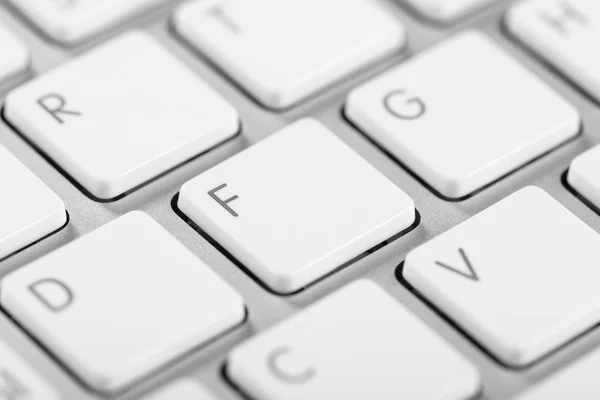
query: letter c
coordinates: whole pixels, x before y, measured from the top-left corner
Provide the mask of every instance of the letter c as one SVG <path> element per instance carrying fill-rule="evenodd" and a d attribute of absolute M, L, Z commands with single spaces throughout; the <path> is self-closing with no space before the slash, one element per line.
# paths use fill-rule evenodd
<path fill-rule="evenodd" d="M 386 110 L 395 117 L 405 120 L 414 120 L 419 118 L 426 113 L 426 106 L 424 102 L 417 97 L 406 97 L 406 90 L 402 89 L 398 89 L 390 92 L 386 95 L 383 101 L 383 104 Z M 400 107 L 396 102 L 403 100 Z"/>
<path fill-rule="evenodd" d="M 288 347 L 279 347 L 270 353 L 267 359 L 267 367 L 274 376 L 286 383 L 293 384 L 303 384 L 311 380 L 317 372 L 314 368 L 308 367 L 301 371 L 290 371 L 281 366 L 280 362 L 281 358 L 289 355 L 292 351 L 292 349 Z"/>
<path fill-rule="evenodd" d="M 74 296 L 72 291 L 65 283 L 53 278 L 44 278 L 46 279 L 41 279 L 28 286 L 28 288 L 35 297 L 46 307 L 51 311 L 55 313 L 58 313 L 68 308 L 74 302 Z"/>

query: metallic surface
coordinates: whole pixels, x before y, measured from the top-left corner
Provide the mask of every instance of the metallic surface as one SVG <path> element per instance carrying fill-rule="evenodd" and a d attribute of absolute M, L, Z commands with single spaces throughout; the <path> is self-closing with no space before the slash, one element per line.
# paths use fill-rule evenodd
<path fill-rule="evenodd" d="M 118 33 L 134 27 L 147 29 L 167 48 L 228 99 L 240 113 L 243 129 L 241 135 L 212 151 L 193 160 L 116 202 L 101 204 L 86 197 L 6 124 L 0 121 L 0 141 L 41 178 L 65 201 L 71 220 L 67 227 L 55 235 L 5 260 L 0 262 L 0 277 L 132 210 L 142 210 L 149 214 L 240 292 L 247 302 L 249 317 L 245 325 L 158 371 L 155 375 L 118 398 L 135 399 L 180 376 L 188 376 L 201 381 L 221 399 L 239 399 L 240 395 L 222 378 L 222 371 L 228 350 L 233 346 L 269 327 L 353 280 L 363 277 L 376 281 L 479 367 L 484 381 L 483 399 L 506 399 L 600 344 L 600 332 L 594 329 L 528 369 L 517 371 L 500 366 L 395 279 L 395 270 L 408 251 L 527 185 L 536 185 L 543 188 L 594 229 L 600 232 L 600 217 L 566 189 L 560 179 L 574 157 L 600 141 L 600 108 L 574 86 L 513 40 L 503 31 L 502 16 L 511 2 L 503 0 L 448 27 L 435 26 L 417 17 L 397 1 L 381 0 L 408 29 L 409 45 L 407 51 L 363 71 L 284 113 L 272 112 L 259 106 L 205 58 L 183 42 L 171 29 L 170 16 L 176 1 L 137 18 L 83 46 L 67 49 L 44 38 L 22 16 L 7 6 L 0 6 L 0 22 L 10 28 L 28 44 L 33 54 L 33 73 L 25 79 L 39 75 Z M 370 254 L 294 296 L 282 297 L 267 292 L 177 215 L 172 208 L 172 200 L 184 182 L 303 116 L 311 116 L 320 120 L 363 157 L 412 197 L 421 215 L 421 223 L 415 230 Z M 574 140 L 519 170 L 471 198 L 460 202 L 448 202 L 436 197 L 412 176 L 343 118 L 344 99 L 352 88 L 442 40 L 452 33 L 467 28 L 483 30 L 526 67 L 532 70 L 580 110 L 583 121 L 583 133 Z M 4 314 L 0 314 L 0 339 L 6 342 L 67 399 L 91 399 L 103 397 L 82 386 L 76 379 Z M 3 88 L 0 94 L 3 98 L 9 88 Z M 464 118 L 469 118 L 469 109 L 464 109 Z M 461 93 L 456 93 L 456 101 L 461 102 Z M 565 294 L 577 288 L 565 288 Z M 501 75 L 488 79 L 502 79 Z M 565 264 L 565 275 L 570 272 Z M 558 287 L 557 296 L 563 295 Z"/>

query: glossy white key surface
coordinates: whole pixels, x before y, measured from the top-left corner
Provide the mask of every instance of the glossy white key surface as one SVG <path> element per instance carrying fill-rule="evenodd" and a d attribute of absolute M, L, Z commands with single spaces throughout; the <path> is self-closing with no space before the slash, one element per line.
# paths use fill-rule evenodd
<path fill-rule="evenodd" d="M 503 363 L 515 367 L 529 365 L 600 322 L 600 293 L 596 284 L 600 276 L 600 236 L 545 192 L 537 187 L 527 187 L 504 199 L 484 211 L 409 253 L 404 264 L 403 277 L 421 294 L 446 314 Z"/>
<path fill-rule="evenodd" d="M 47 154 L 90 193 L 99 199 L 112 199 L 144 183 L 148 180 L 207 150 L 237 133 L 240 127 L 236 111 L 218 94 L 148 35 L 140 32 L 132 32 L 119 37 L 11 92 L 6 99 L 5 116 L 19 130 Z"/>
<path fill-rule="evenodd" d="M 111 394 L 122 390 L 148 374 L 223 333 L 243 320 L 245 311 L 241 297 L 209 268 L 146 214 L 137 211 L 125 215 L 78 240 L 10 274 L 1 281 L 0 298 L 2 305 L 22 326 L 42 343 L 89 386 L 104 393 Z"/>
<path fill-rule="evenodd" d="M 444 23 L 451 22 L 455 20 L 479 9 L 498 0 L 403 0 L 409 5 L 426 18 Z"/>
<path fill-rule="evenodd" d="M 168 0 L 7 0 L 20 11 L 51 39 L 69 45 L 77 44 L 82 41 L 108 30 L 124 20 L 160 3 L 166 3 Z"/>
<path fill-rule="evenodd" d="M 149 396 L 145 397 L 144 400 L 218 400 L 214 397 L 199 383 L 190 379 L 182 379 L 166 386 L 157 391 Z"/>
<path fill-rule="evenodd" d="M 26 46 L 21 40 L 5 27 L 0 26 L 0 48 L 2 52 L 2 57 L 0 57 L 0 83 L 1 83 L 22 73 L 29 69 L 30 65 L 30 56 L 29 51 Z"/>
<path fill-rule="evenodd" d="M 600 40 L 600 2 L 587 0 L 527 0 L 514 4 L 507 14 L 506 23 L 511 33 L 530 48 L 548 61 L 598 101 L 600 101 L 600 55 L 594 50 Z"/>
<path fill-rule="evenodd" d="M 423 400 L 470 400 L 480 389 L 479 374 L 473 366 L 398 302 L 373 283 L 365 280 L 353 283 L 287 320 L 240 345 L 228 357 L 227 374 L 231 380 L 252 398 L 264 400 L 293 400 L 363 399 L 394 400 L 400 399 Z"/>
<path fill-rule="evenodd" d="M 510 400 L 562 400 L 566 399 L 589 400 L 596 400 L 600 398 L 600 386 L 598 383 L 598 371 L 600 371 L 600 350 L 595 350 L 581 360 L 574 361 L 573 364 L 568 366 L 556 373 L 549 376 L 543 381 L 519 396 Z"/>
<path fill-rule="evenodd" d="M 58 400 L 59 397 L 55 390 L 52 388 L 35 373 L 32 370 L 31 366 L 27 365 L 20 357 L 16 356 L 6 343 L 0 341 L 0 400 Z"/>
<path fill-rule="evenodd" d="M 600 208 L 600 144 L 596 146 L 576 157 L 572 162 L 569 168 L 567 176 L 567 180 L 570 186 L 577 192 L 598 208 Z"/>
<path fill-rule="evenodd" d="M 462 198 L 491 183 L 577 134 L 580 126 L 578 111 L 531 73 L 526 70 L 483 34 L 467 31 L 454 37 L 351 92 L 346 105 L 347 117 L 443 196 L 452 199 Z"/>
<path fill-rule="evenodd" d="M 408 196 L 315 120 L 307 119 L 297 122 L 186 183 L 181 190 L 177 204 L 182 211 L 274 291 L 287 294 L 297 291 L 378 244 L 411 226 L 415 220 L 414 204 Z"/>
<path fill-rule="evenodd" d="M 346 76 L 384 57 L 401 51 L 407 39 L 401 20 L 393 18 L 390 11 L 374 0 L 255 0 L 251 1 L 241 0 L 196 0 L 180 7 L 175 13 L 174 24 L 178 32 L 234 79 L 262 104 L 268 107 L 278 109 L 289 107 Z"/>
<path fill-rule="evenodd" d="M 61 228 L 67 222 L 67 215 L 63 201 L 36 176 L 6 149 L 0 144 L 0 259 L 5 257 L 42 238 Z"/>

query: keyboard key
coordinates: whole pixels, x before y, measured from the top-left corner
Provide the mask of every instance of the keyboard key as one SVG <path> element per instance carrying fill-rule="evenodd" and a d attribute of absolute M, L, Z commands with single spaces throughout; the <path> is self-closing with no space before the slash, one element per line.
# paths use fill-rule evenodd
<path fill-rule="evenodd" d="M 560 97 L 534 75 L 522 67 L 482 34 L 468 32 L 459 35 L 351 92 L 346 105 L 346 116 L 389 151 L 401 162 L 418 175 L 437 192 L 446 198 L 461 199 L 482 188 L 579 133 L 580 121 L 577 110 Z"/>
<path fill-rule="evenodd" d="M 16 356 L 4 342 L 0 342 L 0 400 L 58 400 L 60 396 L 33 372 L 21 359 Z"/>
<path fill-rule="evenodd" d="M 25 72 L 30 66 L 30 56 L 29 51 L 23 42 L 11 32 L 0 25 L 0 49 L 2 49 L 2 56 L 0 59 L 0 83 L 2 83 Z"/>
<path fill-rule="evenodd" d="M 190 379 L 185 379 L 173 383 L 151 395 L 144 400 L 216 400 L 202 385 Z"/>
<path fill-rule="evenodd" d="M 1 281 L 0 300 L 5 310 L 88 385 L 98 391 L 108 394 L 120 392 L 148 374 L 230 329 L 244 320 L 245 310 L 241 297 L 227 284 L 147 215 L 136 211 L 123 216 L 76 241 L 10 274 Z"/>
<path fill-rule="evenodd" d="M 529 0 L 515 4 L 508 12 L 506 22 L 510 32 L 534 51 L 547 60 L 597 100 L 600 101 L 600 60 L 594 50 L 600 38 L 600 3 L 596 1 L 582 0 Z"/>
<path fill-rule="evenodd" d="M 449 23 L 474 11 L 497 0 L 403 0 L 409 5 L 426 18 L 432 20 L 444 23 Z"/>
<path fill-rule="evenodd" d="M 194 46 L 209 57 L 263 105 L 276 109 L 287 108 L 356 71 L 382 58 L 401 51 L 406 43 L 406 35 L 402 23 L 391 16 L 389 11 L 373 0 L 253 0 L 218 0 L 208 1 L 198 0 L 183 5 L 175 12 L 174 25 L 178 32 Z"/>
<path fill-rule="evenodd" d="M 600 396 L 600 386 L 598 382 L 597 374 L 600 369 L 600 351 L 596 350 L 581 360 L 551 376 L 541 383 L 511 400 L 561 400 L 575 398 L 578 400 L 597 400 Z"/>
<path fill-rule="evenodd" d="M 227 374 L 231 380 L 251 397 L 263 400 L 371 399 L 386 400 L 406 399 L 419 400 L 431 399 L 464 400 L 473 398 L 480 390 L 479 372 L 466 360 L 400 304 L 373 283 L 365 280 L 353 283 L 296 315 L 235 348 L 228 358 Z"/>
<path fill-rule="evenodd" d="M 600 177 L 597 172 L 600 170 L 600 145 L 598 145 L 585 152 L 574 159 L 571 164 L 567 176 L 567 181 L 571 187 L 596 207 L 600 209 Z"/>
<path fill-rule="evenodd" d="M 67 215 L 63 201 L 4 147 L 0 145 L 0 190 L 3 194 L 0 198 L 0 260 L 61 228 L 67 221 Z"/>
<path fill-rule="evenodd" d="M 315 120 L 305 119 L 291 125 L 260 143 L 222 163 L 188 182 L 182 187 L 177 206 L 189 217 L 275 292 L 289 294 L 296 292 L 380 243 L 411 226 L 416 221 L 413 200 L 339 140 L 326 128 Z"/>
<path fill-rule="evenodd" d="M 235 110 L 220 96 L 149 36 L 138 31 L 124 35 L 17 89 L 8 95 L 5 105 L 5 117 L 46 153 L 93 196 L 104 200 L 113 199 L 139 186 L 147 181 L 235 135 L 239 129 L 239 119 Z"/>
<path fill-rule="evenodd" d="M 76 0 L 8 0 L 11 4 L 19 10 L 50 38 L 56 41 L 69 45 L 77 44 L 111 28 L 128 18 L 159 4 L 168 2 L 165 0 Z"/>
<path fill-rule="evenodd" d="M 469 333 L 477 341 L 503 363 L 512 367 L 526 367 L 600 322 L 600 294 L 596 283 L 600 276 L 600 236 L 539 188 L 528 187 L 517 192 L 463 223 L 409 253 L 404 264 L 403 276 L 412 286 Z"/>

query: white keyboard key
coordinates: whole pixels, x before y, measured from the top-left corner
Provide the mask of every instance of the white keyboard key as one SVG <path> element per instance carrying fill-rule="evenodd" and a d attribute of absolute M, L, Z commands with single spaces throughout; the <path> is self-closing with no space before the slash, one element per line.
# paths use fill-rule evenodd
<path fill-rule="evenodd" d="M 107 394 L 119 392 L 166 363 L 170 362 L 238 324 L 244 319 L 245 311 L 242 299 L 234 290 L 148 216 L 140 212 L 132 212 L 8 275 L 1 281 L 0 300 L 4 309 L 92 388 Z"/>
<path fill-rule="evenodd" d="M 400 161 L 422 178 L 438 193 L 448 198 L 458 199 L 469 195 L 579 133 L 580 121 L 577 110 L 483 35 L 475 32 L 465 32 L 351 92 L 346 105 L 346 115 L 361 129 L 381 144 Z"/>
<path fill-rule="evenodd" d="M 584 197 L 596 207 L 600 209 L 600 174 L 597 172 L 600 171 L 600 145 L 596 146 L 580 155 L 573 160 L 568 171 L 567 180 L 570 186 L 577 192 Z"/>
<path fill-rule="evenodd" d="M 183 380 L 180 380 L 173 383 L 145 398 L 145 400 L 216 400 L 202 385 L 190 379 Z"/>
<path fill-rule="evenodd" d="M 4 83 L 5 81 L 25 72 L 30 66 L 30 56 L 29 51 L 23 42 L 11 32 L 4 27 L 0 26 L 0 48 L 2 51 L 2 56 L 0 59 L 0 83 Z"/>
<path fill-rule="evenodd" d="M 31 371 L 30 367 L 14 354 L 4 342 L 0 342 L 0 400 L 57 400 L 60 399 L 54 389 L 50 388 L 44 381 Z"/>
<path fill-rule="evenodd" d="M 275 292 L 289 294 L 301 289 L 385 240 L 410 227 L 416 221 L 413 200 L 339 140 L 326 128 L 315 120 L 305 119 L 291 125 L 258 144 L 224 162 L 186 183 L 181 190 L 177 204 L 180 209 Z"/>
<path fill-rule="evenodd" d="M 228 358 L 227 374 L 239 387 L 253 398 L 264 400 L 292 399 L 297 400 L 361 399 L 395 400 L 400 399 L 423 400 L 464 400 L 473 398 L 480 390 L 479 372 L 465 359 L 393 298 L 369 281 L 357 281 L 298 314 L 235 348 Z"/>
<path fill-rule="evenodd" d="M 236 111 L 219 95 L 148 35 L 133 31 L 17 89 L 8 95 L 5 105 L 5 117 L 53 159 L 91 194 L 99 199 L 112 199 L 129 191 L 173 167 L 231 137 L 239 131 L 239 121 Z"/>
<path fill-rule="evenodd" d="M 510 32 L 534 51 L 538 53 L 566 75 L 598 101 L 600 101 L 600 59 L 595 50 L 597 44 L 600 40 L 600 2 L 587 0 L 528 0 L 516 4 L 509 10 L 506 21 Z"/>
<path fill-rule="evenodd" d="M 491 3 L 499 0 L 403 0 L 409 5 L 421 14 L 428 19 L 445 23 L 451 22 Z"/>
<path fill-rule="evenodd" d="M 596 400 L 600 398 L 600 386 L 598 383 L 598 372 L 600 369 L 600 351 L 596 350 L 581 360 L 549 377 L 544 381 L 511 400 L 563 400 L 567 399 L 588 400 Z"/>
<path fill-rule="evenodd" d="M 6 149 L 0 145 L 0 205 L 0 259 L 5 257 L 50 234 L 65 225 L 67 221 L 67 216 L 64 204 L 60 198 Z"/>
<path fill-rule="evenodd" d="M 161 3 L 166 3 L 166 0 L 54 0 L 7 0 L 18 9 L 42 31 L 53 40 L 70 45 L 77 44 L 113 27 L 124 20 Z"/>
<path fill-rule="evenodd" d="M 214 61 L 263 105 L 277 109 L 287 108 L 352 73 L 384 57 L 401 51 L 406 42 L 406 34 L 401 22 L 391 16 L 389 11 L 373 0 L 252 0 L 199 0 L 182 5 L 175 13 L 174 24 L 180 34 Z"/>
<path fill-rule="evenodd" d="M 411 285 L 468 332 L 481 344 L 506 365 L 517 367 L 529 365 L 598 323 L 600 319 L 600 293 L 596 284 L 600 276 L 600 236 L 541 189 L 528 186 L 463 223 L 409 253 L 404 264 L 403 276 Z"/>

